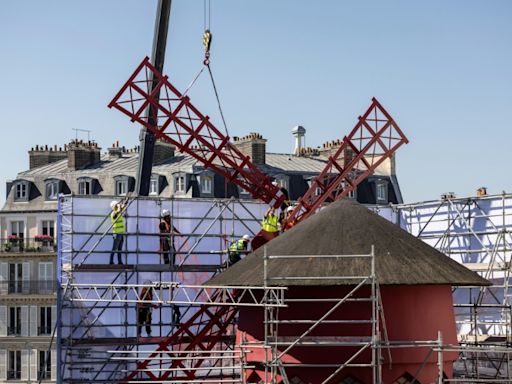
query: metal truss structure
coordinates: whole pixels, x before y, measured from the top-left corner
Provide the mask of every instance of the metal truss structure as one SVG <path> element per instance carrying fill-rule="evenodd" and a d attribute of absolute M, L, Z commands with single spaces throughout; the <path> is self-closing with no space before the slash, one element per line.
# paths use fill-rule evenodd
<path fill-rule="evenodd" d="M 279 207 L 286 197 L 277 186 L 273 185 L 270 178 L 251 162 L 249 156 L 245 155 L 231 143 L 229 137 L 213 125 L 208 116 L 203 115 L 190 101 L 189 97 L 184 95 L 170 83 L 167 76 L 161 74 L 150 62 L 147 56 L 137 68 L 110 103 L 108 107 L 117 109 L 130 117 L 131 121 L 139 123 L 153 133 L 157 139 L 161 139 L 169 142 L 176 146 L 179 150 L 188 154 L 200 162 L 203 166 L 220 174 L 228 181 L 233 183 L 251 193 L 253 198 L 258 199 L 275 207 Z M 145 116 L 144 112 L 149 105 L 155 116 Z"/>
<path fill-rule="evenodd" d="M 117 109 L 152 132 L 156 138 L 170 142 L 183 152 L 188 154 L 210 169 L 220 174 L 227 180 L 239 186 L 251 194 L 253 198 L 258 199 L 276 208 L 280 206 L 287 197 L 277 186 L 272 185 L 270 178 L 251 162 L 249 157 L 245 155 L 232 144 L 228 135 L 221 132 L 190 101 L 189 97 L 183 94 L 171 84 L 167 76 L 163 75 L 145 58 L 109 104 L 109 107 Z M 370 106 L 359 119 L 352 131 L 344 137 L 338 150 L 329 158 L 326 166 L 320 175 L 316 177 L 287 220 L 290 224 L 299 222 L 313 214 L 327 201 L 333 201 L 343 198 L 356 188 L 359 183 L 374 172 L 380 164 L 391 157 L 401 145 L 406 144 L 408 140 L 390 115 L 374 97 Z M 149 105 L 155 115 L 147 117 L 143 113 Z"/>
<path fill-rule="evenodd" d="M 264 368 L 269 383 L 294 382 L 286 373 L 301 365 L 284 359 L 289 351 L 311 342 L 322 344 L 322 340 L 313 340 L 310 335 L 316 328 L 330 323 L 329 310 L 315 320 L 300 318 L 283 318 L 283 309 L 301 298 L 288 296 L 285 287 L 272 287 L 276 279 L 293 280 L 293 276 L 272 276 L 264 272 L 266 282 L 263 287 L 204 287 L 199 285 L 220 269 L 229 240 L 246 232 L 256 233 L 259 228 L 259 214 L 266 209 L 262 204 L 229 200 L 178 200 L 138 199 L 130 202 L 127 209 L 127 236 L 124 265 L 110 265 L 105 262 L 110 252 L 109 220 L 105 220 L 109 198 L 68 196 L 60 199 L 59 206 L 59 260 L 60 276 L 58 334 L 59 383 L 77 383 L 204 382 L 250 384 L 250 371 Z M 502 333 L 490 334 L 485 341 L 481 332 L 492 330 L 501 331 L 506 325 L 499 316 L 500 327 L 488 328 L 489 318 L 468 329 L 471 311 L 457 315 L 461 333 L 461 345 L 443 345 L 442 339 L 395 344 L 387 339 L 379 288 L 373 273 L 355 280 L 354 291 L 332 302 L 331 309 L 342 307 L 354 299 L 362 284 L 371 287 L 371 293 L 365 298 L 372 309 L 372 317 L 362 320 L 372 324 L 372 331 L 358 348 L 360 354 L 332 366 L 331 376 L 335 377 L 353 365 L 372 369 L 377 383 L 381 374 L 381 363 L 392 348 L 428 348 L 441 356 L 445 351 L 458 350 L 461 357 L 455 364 L 456 378 L 445 382 L 510 382 L 510 347 Z M 421 206 L 379 207 L 380 213 L 396 221 L 413 233 L 418 231 L 425 241 L 435 241 L 449 249 L 453 258 L 465 247 L 471 251 L 465 255 L 473 257 L 477 250 L 501 263 L 509 261 L 510 247 L 500 247 L 494 253 L 487 251 L 493 247 L 471 248 L 467 233 L 481 233 L 473 225 L 480 220 L 492 220 L 497 230 L 484 232 L 500 239 L 509 236 L 511 195 L 475 199 L 471 213 L 472 229 L 468 230 L 459 225 L 458 230 L 467 243 L 454 241 L 456 230 L 439 237 L 432 224 L 448 224 L 440 219 L 439 212 L 452 206 L 450 221 L 469 222 L 467 201 L 442 200 L 437 206 L 429 205 L 430 216 L 420 210 Z M 185 229 L 177 240 L 178 262 L 174 268 L 161 265 L 159 252 L 155 248 L 159 237 L 149 230 L 155 222 L 155 215 L 163 207 L 173 209 L 174 226 Z M 266 318 L 263 324 L 265 337 L 259 345 L 243 340 L 237 345 L 235 339 L 238 309 L 250 306 L 263 309 Z M 146 304 L 158 307 L 153 310 L 153 335 L 137 335 L 136 304 Z M 471 293 L 471 304 L 479 314 L 490 306 L 489 299 L 501 299 L 491 288 L 484 292 L 481 305 L 474 305 L 481 293 L 478 289 L 464 288 L 464 294 Z M 308 331 L 292 336 L 285 334 L 286 326 L 307 321 Z M 255 348 L 261 348 L 269 353 L 263 365 L 247 358 Z M 500 218 L 504 228 L 497 221 L 498 215 L 492 212 L 488 215 L 476 214 L 485 208 L 488 203 L 491 211 L 506 208 Z M 145 300 L 140 292 L 144 288 L 151 290 L 152 300 Z M 492 238 L 481 236 L 475 244 L 494 242 Z M 372 358 L 365 362 L 356 361 L 369 350 Z M 499 301 L 500 307 L 492 307 L 501 317 L 504 302 Z M 487 258 L 471 259 L 472 263 L 487 263 Z M 465 303 L 458 301 L 456 311 L 464 310 Z M 422 222 L 421 230 L 412 220 L 411 216 Z M 279 256 L 268 255 L 266 265 Z M 500 271 L 491 271 L 497 280 Z M 343 348 L 344 340 L 338 339 L 339 347 Z M 324 377 L 325 384 L 333 378 Z"/>
<path fill-rule="evenodd" d="M 446 194 L 438 201 L 431 201 L 374 208 L 378 213 L 399 225 L 404 229 L 492 282 L 491 287 L 462 287 L 454 290 L 454 305 L 459 337 L 461 358 L 456 364 L 456 371 L 459 376 L 470 377 L 479 382 L 510 382 L 510 359 L 512 336 L 511 267 L 512 269 L 512 195 L 504 192 L 498 195 L 464 198 L 457 198 L 452 194 Z"/>
<path fill-rule="evenodd" d="M 408 140 L 391 116 L 374 97 L 370 106 L 364 114 L 360 116 L 356 125 L 348 135 L 344 137 L 340 146 L 334 154 L 330 156 L 327 165 L 319 175 L 315 177 L 309 189 L 299 200 L 288 220 L 295 223 L 305 219 L 313 214 L 326 202 L 331 202 L 343 198 L 356 188 L 359 183 L 373 173 L 382 162 L 392 157 L 399 147 L 409 142 Z"/>
<path fill-rule="evenodd" d="M 284 306 L 283 301 L 285 288 L 275 287 L 270 288 L 243 286 L 217 286 L 189 285 L 173 282 L 157 282 L 159 283 L 141 284 L 68 284 L 68 293 L 72 302 L 85 302 L 113 304 L 117 303 L 146 304 L 155 306 L 168 305 L 198 306 L 202 305 L 221 306 L 238 306 L 247 307 L 264 305 L 279 307 Z M 141 292 L 150 292 L 142 297 Z M 265 302 L 272 301 L 273 305 Z"/>

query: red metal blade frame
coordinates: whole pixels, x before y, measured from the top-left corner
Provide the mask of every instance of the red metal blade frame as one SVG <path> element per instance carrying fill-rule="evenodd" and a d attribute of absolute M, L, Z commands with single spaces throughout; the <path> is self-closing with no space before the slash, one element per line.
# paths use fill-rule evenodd
<path fill-rule="evenodd" d="M 186 153 L 202 163 L 205 168 L 209 168 L 250 193 L 255 199 L 259 199 L 275 207 L 279 207 L 286 198 L 277 186 L 272 185 L 271 179 L 251 162 L 249 157 L 240 152 L 229 140 L 229 136 L 223 134 L 211 123 L 208 116 L 204 116 L 190 101 L 189 97 L 183 95 L 169 82 L 168 77 L 159 73 L 146 57 L 110 103 L 108 108 L 115 108 L 130 117 L 132 122 L 137 122 L 141 124 L 153 133 L 157 139 L 165 140 L 175 145 L 179 151 Z M 152 104 L 155 112 L 154 121 L 158 121 L 158 126 L 150 125 L 144 111 Z M 156 83 L 153 89 L 150 85 L 152 77 Z"/>
<path fill-rule="evenodd" d="M 185 377 L 172 378 L 177 380 L 182 379 L 186 381 L 197 379 L 196 371 L 189 368 L 199 368 L 204 362 L 216 359 L 206 353 L 202 354 L 194 360 L 192 367 L 186 365 L 186 360 L 188 355 L 185 351 L 191 351 L 195 349 L 203 351 L 212 351 L 218 343 L 222 343 L 222 339 L 226 334 L 227 329 L 232 323 L 234 318 L 238 312 L 238 308 L 230 306 L 223 306 L 212 308 L 212 305 L 201 305 L 188 321 L 180 325 L 178 329 L 170 336 L 160 343 L 157 349 L 144 360 L 138 362 L 135 370 L 121 381 L 127 383 L 136 379 L 145 379 L 154 380 L 160 382 L 168 379 L 172 372 L 170 369 L 180 367 L 185 375 Z M 152 373 L 151 368 L 153 362 L 153 358 L 163 356 L 168 349 L 173 345 L 187 345 L 183 348 L 184 354 L 182 355 L 169 353 L 168 356 L 174 359 L 168 362 L 168 367 L 160 366 Z M 158 364 L 165 364 L 165 362 L 158 361 Z M 203 319 L 206 315 L 208 319 Z M 211 366 L 213 370 L 216 367 Z"/>
<path fill-rule="evenodd" d="M 344 137 L 343 142 L 334 155 L 330 156 L 327 165 L 319 175 L 315 177 L 309 189 L 298 202 L 287 221 L 293 223 L 298 223 L 315 213 L 324 203 L 338 200 L 346 196 L 352 191 L 366 178 L 373 173 L 380 164 L 391 157 L 401 145 L 408 143 L 408 140 L 391 116 L 374 97 L 372 103 L 364 115 L 359 117 L 358 122 L 348 136 Z"/>

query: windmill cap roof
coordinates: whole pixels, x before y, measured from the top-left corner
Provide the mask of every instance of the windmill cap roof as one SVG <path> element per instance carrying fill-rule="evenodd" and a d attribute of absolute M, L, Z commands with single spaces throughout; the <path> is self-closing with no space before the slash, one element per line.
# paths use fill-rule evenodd
<path fill-rule="evenodd" d="M 376 277 L 381 285 L 440 285 L 463 286 L 490 286 L 490 282 L 387 220 L 358 203 L 347 199 L 344 199 L 333 203 L 314 215 L 273 240 L 266 245 L 266 254 L 272 256 L 303 255 L 311 257 L 298 259 L 272 259 L 268 261 L 267 273 L 269 277 L 304 277 L 296 280 L 272 280 L 272 285 L 290 286 L 295 285 L 354 285 L 354 279 L 340 278 L 350 276 L 368 276 L 371 272 L 369 258 L 319 258 L 314 255 L 355 255 L 370 254 L 374 245 Z M 245 258 L 204 284 L 208 285 L 263 285 L 263 246 Z M 322 277 L 323 279 L 307 279 L 307 277 Z M 330 276 L 337 277 L 332 279 L 324 279 Z"/>

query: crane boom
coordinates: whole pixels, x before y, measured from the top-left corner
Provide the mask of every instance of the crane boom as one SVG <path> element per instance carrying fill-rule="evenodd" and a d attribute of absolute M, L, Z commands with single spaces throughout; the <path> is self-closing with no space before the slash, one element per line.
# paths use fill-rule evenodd
<path fill-rule="evenodd" d="M 142 127 L 139 135 L 140 143 L 140 152 L 135 190 L 137 195 L 144 196 L 148 196 L 150 189 L 150 184 L 154 154 L 155 138 L 151 130 L 147 130 L 146 127 Z M 159 0 L 157 7 L 153 44 L 152 57 L 152 61 L 159 72 L 163 71 L 167 38 L 172 0 Z M 158 123 L 151 118 L 154 114 L 153 105 L 149 105 L 147 112 L 148 124 L 154 126 Z M 155 87 L 154 79 L 150 79 L 151 90 Z M 158 99 L 158 92 L 153 96 Z"/>

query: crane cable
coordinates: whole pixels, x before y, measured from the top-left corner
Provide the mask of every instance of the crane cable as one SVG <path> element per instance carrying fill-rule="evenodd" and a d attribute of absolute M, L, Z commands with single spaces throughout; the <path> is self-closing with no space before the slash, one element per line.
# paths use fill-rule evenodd
<path fill-rule="evenodd" d="M 210 29 L 211 21 L 211 7 L 210 0 L 204 0 L 204 31 L 202 40 L 204 49 L 204 55 L 203 66 L 199 72 L 191 82 L 181 96 L 184 97 L 189 91 L 207 67 L 212 85 L 215 95 L 219 111 L 224 127 L 227 136 L 230 137 L 224 114 L 222 108 L 219 95 L 210 64 L 210 50 L 213 36 Z"/>

